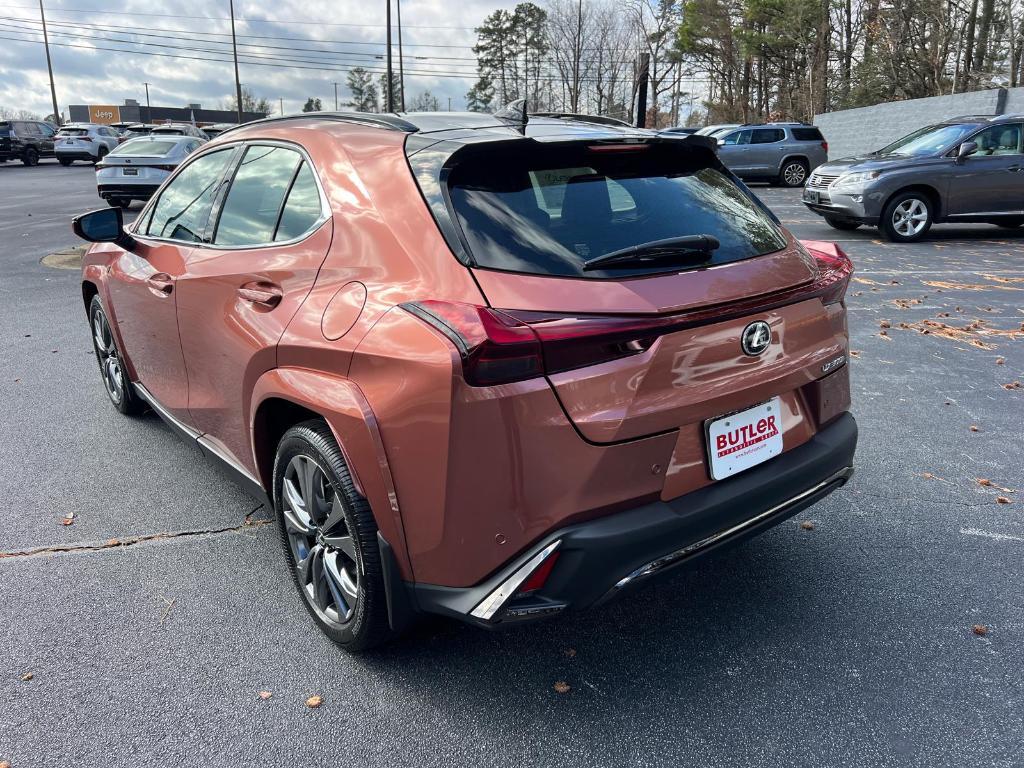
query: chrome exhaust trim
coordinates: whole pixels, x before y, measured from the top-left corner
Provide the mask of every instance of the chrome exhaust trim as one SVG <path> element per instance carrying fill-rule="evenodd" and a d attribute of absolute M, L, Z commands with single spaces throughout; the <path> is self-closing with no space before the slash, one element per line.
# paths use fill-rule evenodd
<path fill-rule="evenodd" d="M 518 588 L 546 558 L 560 546 L 562 540 L 556 540 L 544 548 L 532 557 L 475 607 L 469 614 L 475 618 L 490 621 L 495 615 L 514 594 Z"/>

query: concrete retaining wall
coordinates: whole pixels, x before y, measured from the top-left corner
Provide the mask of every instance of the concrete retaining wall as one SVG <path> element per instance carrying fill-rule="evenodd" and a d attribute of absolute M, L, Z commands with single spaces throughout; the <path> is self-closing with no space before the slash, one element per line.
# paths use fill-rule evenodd
<path fill-rule="evenodd" d="M 990 115 L 1009 113 L 1024 113 L 1024 88 L 996 89 L 910 100 L 892 102 L 816 115 L 815 120 L 829 144 L 829 158 L 836 159 L 876 150 L 921 127 L 956 116 L 977 114 Z"/>

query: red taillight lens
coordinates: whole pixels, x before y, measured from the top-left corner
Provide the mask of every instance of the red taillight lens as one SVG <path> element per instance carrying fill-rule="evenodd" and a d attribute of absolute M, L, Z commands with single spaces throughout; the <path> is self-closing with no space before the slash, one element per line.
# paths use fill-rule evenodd
<path fill-rule="evenodd" d="M 461 354 L 466 382 L 472 385 L 484 386 L 530 379 L 544 374 L 539 340 L 530 328 L 506 314 L 489 308 L 466 304 L 436 301 L 423 301 L 401 305 L 407 310 L 436 328 L 452 341 Z"/>
<path fill-rule="evenodd" d="M 802 244 L 817 262 L 818 276 L 811 282 L 781 291 L 723 305 L 703 307 L 676 314 L 656 316 L 602 315 L 578 315 L 520 310 L 500 310 L 468 304 L 430 300 L 403 304 L 403 308 L 428 323 L 451 340 L 462 356 L 465 381 L 471 385 L 488 386 L 524 380 L 608 362 L 648 351 L 663 334 L 759 313 L 817 297 L 826 305 L 843 300 L 853 270 L 849 258 L 832 242 L 808 242 Z"/>
<path fill-rule="evenodd" d="M 826 141 L 822 141 L 821 144 L 822 149 L 827 153 L 828 151 L 828 142 Z"/>
<path fill-rule="evenodd" d="M 516 592 L 517 596 L 536 591 L 542 588 L 548 579 L 559 556 L 560 552 L 556 550 L 543 561 L 520 586 Z"/>
<path fill-rule="evenodd" d="M 79 137 L 75 137 L 83 141 L 92 143 L 93 139 L 91 137 L 87 136 L 83 136 Z"/>

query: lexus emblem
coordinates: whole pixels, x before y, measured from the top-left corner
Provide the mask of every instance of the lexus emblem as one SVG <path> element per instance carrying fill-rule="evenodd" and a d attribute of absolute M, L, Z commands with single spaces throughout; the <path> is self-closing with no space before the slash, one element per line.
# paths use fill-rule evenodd
<path fill-rule="evenodd" d="M 768 347 L 771 341 L 771 330 L 768 324 L 763 321 L 756 321 L 746 326 L 743 331 L 741 337 L 741 347 L 744 354 L 751 356 L 756 356 L 762 354 Z"/>

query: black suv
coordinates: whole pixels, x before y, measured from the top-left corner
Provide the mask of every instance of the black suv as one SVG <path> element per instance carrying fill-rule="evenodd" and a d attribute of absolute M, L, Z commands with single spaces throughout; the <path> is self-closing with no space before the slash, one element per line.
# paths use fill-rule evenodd
<path fill-rule="evenodd" d="M 54 138 L 57 128 L 47 122 L 28 120 L 0 120 L 0 162 L 19 159 L 27 166 L 37 165 L 40 158 L 47 157 L 55 157 Z"/>
<path fill-rule="evenodd" d="M 1010 229 L 1024 225 L 1024 114 L 993 116 L 964 116 L 923 128 L 873 153 L 826 163 L 813 171 L 803 193 L 803 203 L 837 230 L 852 230 L 862 225 L 877 226 L 888 239 L 897 242 L 912 242 L 925 236 L 934 223 L 986 222 Z"/>

